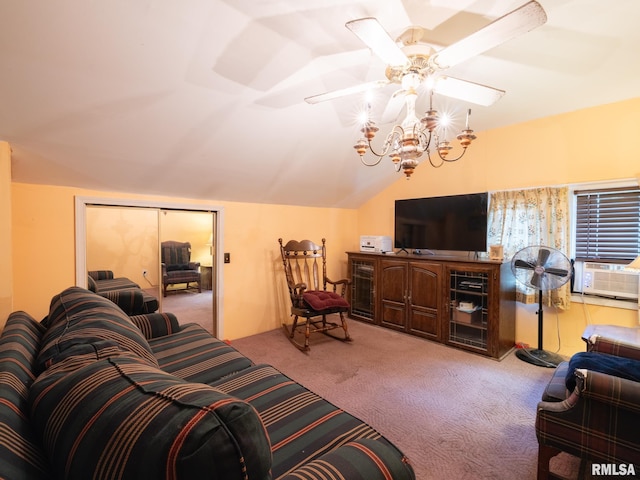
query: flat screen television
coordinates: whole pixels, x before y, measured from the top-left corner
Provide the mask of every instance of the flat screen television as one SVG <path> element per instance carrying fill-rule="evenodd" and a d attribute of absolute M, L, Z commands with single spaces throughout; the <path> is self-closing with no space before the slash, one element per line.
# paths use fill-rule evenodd
<path fill-rule="evenodd" d="M 394 246 L 401 249 L 412 250 L 437 250 L 483 252 L 487 250 L 487 215 L 488 193 L 480 193 L 412 199 L 395 200 L 395 227 Z"/>

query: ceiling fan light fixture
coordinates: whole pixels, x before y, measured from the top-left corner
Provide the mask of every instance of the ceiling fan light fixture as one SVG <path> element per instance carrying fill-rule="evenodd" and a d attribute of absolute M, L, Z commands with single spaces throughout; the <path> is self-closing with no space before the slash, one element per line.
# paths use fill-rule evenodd
<path fill-rule="evenodd" d="M 421 120 L 421 121 L 425 128 L 428 132 L 432 132 L 439 124 L 439 120 L 438 111 L 431 109 L 426 112 L 425 116 Z"/>
<path fill-rule="evenodd" d="M 365 155 L 366 152 L 369 147 L 367 142 L 364 138 L 360 138 L 356 144 L 353 147 L 361 158 Z"/>
<path fill-rule="evenodd" d="M 446 117 L 439 117 L 437 111 L 432 108 L 432 94 L 429 109 L 421 120 L 415 116 L 415 105 L 417 96 L 416 92 L 409 92 L 405 94 L 406 106 L 406 116 L 402 123 L 394 125 L 387 135 L 380 151 L 375 150 L 371 142 L 379 130 L 372 121 L 368 120 L 363 124 L 361 131 L 364 136 L 354 147 L 360 156 L 361 162 L 367 166 L 376 166 L 383 156 L 390 155 L 397 171 L 403 170 L 408 180 L 419 163 L 419 159 L 425 152 L 431 166 L 440 167 L 446 162 L 451 163 L 459 160 L 463 157 L 472 141 L 477 138 L 469 127 L 469 120 L 470 110 L 468 110 L 465 129 L 456 137 L 462 147 L 462 152 L 455 158 L 448 157 L 453 148 L 447 140 L 441 141 L 436 129 L 444 130 Z M 373 163 L 367 163 L 363 157 L 367 150 L 379 159 Z M 439 163 L 434 162 L 432 155 L 432 148 L 439 159 Z M 362 142 L 366 142 L 367 148 L 363 147 Z M 370 105 L 366 106 L 370 111 Z"/>
<path fill-rule="evenodd" d="M 362 134 L 363 132 L 364 137 L 367 141 L 371 141 L 375 136 L 375 135 L 379 130 L 379 129 L 375 124 L 375 123 L 371 121 L 367 121 L 363 126 L 361 129 Z"/>
<path fill-rule="evenodd" d="M 443 141 L 438 144 L 437 149 L 439 155 L 444 158 L 448 155 L 449 151 L 453 148 L 448 141 Z"/>
<path fill-rule="evenodd" d="M 466 149 L 471 143 L 471 142 L 477 138 L 477 136 L 473 134 L 473 130 L 469 129 L 466 129 L 462 131 L 462 133 L 457 135 L 457 139 L 460 143 L 462 147 Z"/>
<path fill-rule="evenodd" d="M 433 167 L 460 160 L 476 137 L 469 125 L 469 109 L 465 128 L 456 136 L 462 151 L 456 158 L 451 152 L 453 148 L 444 135 L 448 128 L 446 113 L 440 116 L 432 104 L 434 93 L 489 107 L 504 95 L 505 91 L 476 83 L 441 75 L 439 71 L 483 53 L 546 22 L 546 14 L 538 1 L 532 0 L 499 18 L 475 33 L 435 53 L 433 47 L 422 42 L 424 30 L 421 26 L 409 27 L 395 42 L 389 35 L 376 18 L 368 17 L 350 21 L 345 24 L 370 50 L 387 64 L 385 72 L 387 79 L 305 98 L 308 103 L 315 103 L 391 84 L 400 84 L 402 89 L 393 94 L 382 117 L 384 123 L 399 116 L 402 106 L 398 99 L 404 98 L 405 117 L 400 123 L 396 122 L 386 136 L 379 151 L 371 144 L 379 129 L 370 119 L 371 106 L 366 102 L 367 116 L 361 120 L 363 135 L 354 146 L 363 164 L 367 166 L 376 166 L 384 156 L 389 155 L 397 172 L 403 171 L 408 179 L 424 153 Z M 426 89 L 430 96 L 429 108 L 423 118 L 418 118 L 415 111 L 418 94 Z M 367 149 L 376 159 L 370 164 L 365 159 Z M 433 163 L 435 158 L 439 158 L 439 163 Z"/>

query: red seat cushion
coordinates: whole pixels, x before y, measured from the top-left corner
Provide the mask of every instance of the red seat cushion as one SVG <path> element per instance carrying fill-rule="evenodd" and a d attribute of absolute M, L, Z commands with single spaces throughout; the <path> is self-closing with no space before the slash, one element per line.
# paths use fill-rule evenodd
<path fill-rule="evenodd" d="M 333 308 L 340 307 L 348 308 L 349 304 L 343 297 L 336 293 L 329 291 L 308 291 L 303 293 L 303 298 L 305 301 L 312 309 L 320 311 Z"/>

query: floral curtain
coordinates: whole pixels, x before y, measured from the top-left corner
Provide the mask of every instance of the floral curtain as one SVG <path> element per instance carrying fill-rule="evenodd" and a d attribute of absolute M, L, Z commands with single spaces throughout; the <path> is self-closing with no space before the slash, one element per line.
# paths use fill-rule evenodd
<path fill-rule="evenodd" d="M 488 228 L 488 245 L 503 245 L 505 258 L 511 260 L 514 254 L 524 247 L 542 245 L 554 248 L 568 256 L 570 228 L 568 193 L 568 187 L 547 187 L 524 190 L 493 192 L 490 197 Z M 568 283 L 543 295 L 543 303 L 549 306 L 553 305 L 566 310 L 570 304 L 570 287 Z M 537 303 L 537 291 L 517 282 L 516 298 L 523 303 Z"/>

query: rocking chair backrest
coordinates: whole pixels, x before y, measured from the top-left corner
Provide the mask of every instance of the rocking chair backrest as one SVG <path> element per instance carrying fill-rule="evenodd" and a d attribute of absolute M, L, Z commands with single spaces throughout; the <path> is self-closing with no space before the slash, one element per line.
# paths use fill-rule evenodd
<path fill-rule="evenodd" d="M 295 294 L 295 286 L 302 283 L 306 285 L 306 290 L 322 290 L 326 289 L 326 255 L 325 238 L 322 239 L 322 247 L 309 240 L 295 241 L 297 240 L 290 240 L 284 245 L 281 237 L 279 240 L 281 254 L 285 271 L 288 287 L 293 301 Z"/>

